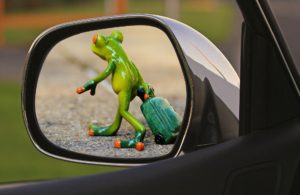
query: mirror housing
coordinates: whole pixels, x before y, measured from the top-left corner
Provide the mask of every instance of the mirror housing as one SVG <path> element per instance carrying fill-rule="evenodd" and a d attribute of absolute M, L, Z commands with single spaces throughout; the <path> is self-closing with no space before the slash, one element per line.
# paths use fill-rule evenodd
<path fill-rule="evenodd" d="M 56 26 L 42 33 L 34 42 L 31 47 L 27 56 L 23 80 L 22 97 L 22 101 L 23 117 L 31 139 L 34 145 L 42 152 L 53 157 L 70 161 L 94 164 L 113 165 L 138 165 L 148 163 L 167 158 L 176 157 L 182 152 L 189 152 L 205 146 L 219 143 L 238 136 L 239 100 L 239 78 L 231 65 L 221 52 L 204 36 L 190 27 L 182 23 L 165 17 L 153 15 L 119 15 L 121 16 L 106 17 L 77 21 Z M 175 50 L 185 79 L 187 100 L 185 112 L 184 116 L 182 120 L 181 130 L 173 148 L 167 155 L 153 158 L 132 159 L 122 158 L 108 158 L 82 154 L 74 152 L 58 147 L 47 139 L 40 129 L 37 119 L 35 109 L 35 98 L 38 79 L 44 61 L 50 50 L 59 42 L 69 37 L 80 33 L 107 28 L 127 26 L 133 25 L 146 25 L 155 27 L 161 30 L 167 35 Z"/>

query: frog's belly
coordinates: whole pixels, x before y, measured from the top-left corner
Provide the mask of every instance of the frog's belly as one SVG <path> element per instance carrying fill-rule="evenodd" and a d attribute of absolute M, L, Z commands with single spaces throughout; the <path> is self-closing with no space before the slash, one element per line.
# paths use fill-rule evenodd
<path fill-rule="evenodd" d="M 133 78 L 128 77 L 128 75 L 127 75 L 122 72 L 124 74 L 114 74 L 112 77 L 112 87 L 114 91 L 114 92 L 118 94 L 119 92 L 123 90 L 130 91 L 134 88 L 136 88 L 138 84 L 138 80 L 136 78 L 132 79 Z"/>

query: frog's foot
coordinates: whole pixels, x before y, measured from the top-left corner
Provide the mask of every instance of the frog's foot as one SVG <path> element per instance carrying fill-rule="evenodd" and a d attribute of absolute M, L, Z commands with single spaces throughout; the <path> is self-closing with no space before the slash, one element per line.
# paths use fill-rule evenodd
<path fill-rule="evenodd" d="M 139 142 L 135 140 L 137 139 L 124 140 L 116 139 L 114 145 L 115 148 L 134 148 L 139 151 L 145 150 L 144 149 L 144 144 L 143 142 Z"/>
<path fill-rule="evenodd" d="M 99 126 L 95 124 L 90 124 L 92 125 L 89 125 L 88 131 L 88 135 L 91 136 L 112 136 L 116 134 L 116 130 L 112 125 L 108 126 Z"/>

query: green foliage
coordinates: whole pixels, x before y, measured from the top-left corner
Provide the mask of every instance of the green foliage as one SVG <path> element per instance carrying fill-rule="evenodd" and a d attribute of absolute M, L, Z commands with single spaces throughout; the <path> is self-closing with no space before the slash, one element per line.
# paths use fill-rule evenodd
<path fill-rule="evenodd" d="M 234 11 L 232 5 L 228 3 L 221 2 L 210 5 L 201 4 L 201 1 L 193 0 L 181 0 L 181 6 L 179 16 L 179 20 L 185 23 L 194 28 L 203 34 L 216 44 L 220 44 L 230 35 L 233 24 L 234 18 Z M 165 7 L 164 1 L 156 0 L 152 1 L 142 0 L 129 0 L 129 13 L 149 13 L 153 14 L 164 15 Z"/>
<path fill-rule="evenodd" d="M 129 0 L 128 3 L 128 12 L 131 13 L 145 13 L 152 14 L 163 15 L 164 13 L 164 0 L 154 0 L 150 1 L 146 0 Z"/>
<path fill-rule="evenodd" d="M 28 45 L 33 42 L 36 37 L 42 32 L 42 29 L 35 29 L 27 28 L 29 29 L 19 28 L 7 28 L 9 29 L 5 29 L 4 34 L 5 39 L 7 44 L 12 45 Z"/>
<path fill-rule="evenodd" d="M 58 13 L 71 13 L 78 12 L 82 13 L 84 12 L 89 13 L 94 12 L 96 11 L 100 13 L 103 9 L 103 0 L 84 0 L 86 1 L 78 0 L 24 0 L 6 0 L 6 12 L 8 13 L 12 13 L 16 14 L 21 13 L 28 13 L 32 14 L 41 13 L 49 13 L 53 12 Z"/>
<path fill-rule="evenodd" d="M 189 25 L 199 31 L 213 42 L 217 44 L 222 43 L 230 34 L 232 29 L 234 18 L 234 12 L 232 6 L 227 4 L 220 4 L 210 9 L 206 10 L 205 9 L 199 10 L 188 7 L 182 10 L 181 15 L 181 21 Z"/>
<path fill-rule="evenodd" d="M 0 82 L 0 122 L 1 126 L 0 147 L 0 183 L 4 182 L 37 180 L 62 178 L 108 172 L 120 170 L 120 168 L 105 166 L 86 165 L 62 161 L 63 160 L 57 160 L 40 153 L 36 150 L 31 142 L 24 125 L 21 114 L 20 95 L 20 86 L 15 83 Z"/>
<path fill-rule="evenodd" d="M 198 3 L 202 1 L 188 0 L 182 0 L 181 3 L 180 16 L 179 20 L 191 26 L 212 40 L 214 43 L 219 44 L 229 36 L 233 25 L 234 15 L 233 7 L 227 2 L 222 2 L 216 3 L 209 7 L 204 4 Z M 104 8 L 103 0 L 99 1 L 90 0 L 83 3 L 76 0 L 71 1 L 59 2 L 54 1 L 48 6 L 41 6 L 36 9 L 23 8 L 15 8 L 12 13 L 48 14 L 50 13 L 63 14 L 74 14 L 95 13 L 99 13 L 99 17 L 104 12 Z M 128 13 L 146 13 L 164 15 L 165 9 L 164 1 L 158 0 L 149 1 L 147 0 L 128 0 Z M 13 29 L 6 29 L 5 34 L 6 42 L 9 44 L 18 45 L 22 45 L 30 43 L 42 29 L 24 29 L 17 28 Z M 37 2 L 45 3 L 49 1 L 38 0 Z M 23 3 L 28 1 L 24 1 Z"/>

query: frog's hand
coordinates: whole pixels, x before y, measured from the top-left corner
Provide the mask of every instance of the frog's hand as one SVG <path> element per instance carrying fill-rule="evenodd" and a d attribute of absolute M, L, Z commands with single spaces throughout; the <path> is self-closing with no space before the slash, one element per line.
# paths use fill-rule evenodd
<path fill-rule="evenodd" d="M 76 89 L 77 94 L 81 94 L 81 93 L 85 92 L 85 89 L 82 87 L 80 87 Z"/>
<path fill-rule="evenodd" d="M 90 90 L 90 94 L 92 95 L 96 95 L 95 94 L 97 83 L 93 80 L 91 80 L 89 81 L 81 87 L 77 88 L 76 92 L 79 94 L 83 93 L 84 92 Z"/>

